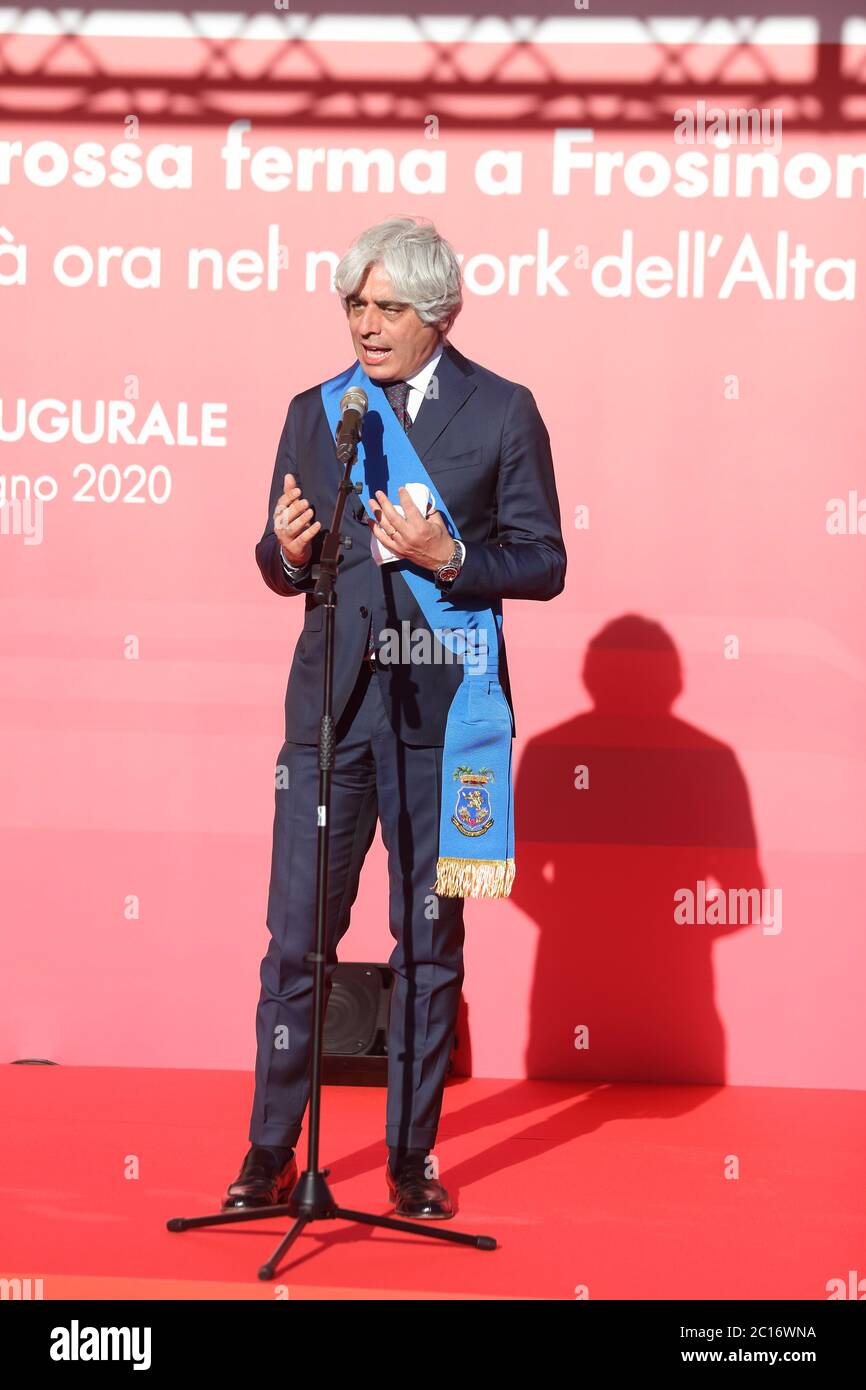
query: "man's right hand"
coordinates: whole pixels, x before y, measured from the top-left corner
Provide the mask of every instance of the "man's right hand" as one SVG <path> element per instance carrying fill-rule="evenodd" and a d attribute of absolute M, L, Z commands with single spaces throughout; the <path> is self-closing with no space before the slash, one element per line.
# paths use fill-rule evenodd
<path fill-rule="evenodd" d="M 311 541 L 321 527 L 318 521 L 313 522 L 314 510 L 301 495 L 301 491 L 292 475 L 288 473 L 284 478 L 284 491 L 277 501 L 274 511 L 274 529 L 289 566 L 301 567 L 309 561 L 312 552 Z"/>

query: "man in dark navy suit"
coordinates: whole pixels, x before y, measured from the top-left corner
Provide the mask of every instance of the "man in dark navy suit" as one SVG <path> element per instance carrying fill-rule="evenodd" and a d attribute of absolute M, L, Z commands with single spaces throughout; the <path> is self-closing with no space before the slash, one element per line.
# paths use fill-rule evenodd
<path fill-rule="evenodd" d="M 362 233 L 337 268 L 335 279 L 358 359 L 369 378 L 379 383 L 454 519 L 461 539 L 455 543 L 438 512 L 425 515 L 401 488 L 401 511 L 379 491 L 372 518 L 357 500 L 345 513 L 344 530 L 353 540 L 341 558 L 335 619 L 334 717 L 338 744 L 332 786 L 326 985 L 328 989 L 357 890 L 360 872 L 379 819 L 389 864 L 389 925 L 396 944 L 389 961 L 394 974 L 388 1041 L 387 1184 L 398 1215 L 447 1219 L 454 1209 L 432 1158 L 463 976 L 463 899 L 435 895 L 445 718 L 462 674 L 461 664 L 433 656 L 420 663 L 411 635 L 426 629 L 430 653 L 438 644 L 400 571 L 374 560 L 374 543 L 426 570 L 458 605 L 513 599 L 550 600 L 564 588 L 566 564 L 549 437 L 531 392 L 465 358 L 446 337 L 462 306 L 461 267 L 452 249 L 429 222 L 394 217 Z M 291 399 L 279 444 L 269 499 L 269 519 L 255 556 L 267 586 L 280 596 L 305 598 L 304 626 L 294 653 L 285 701 L 286 727 L 277 786 L 267 924 L 272 939 L 261 966 L 255 1090 L 249 1133 L 251 1147 L 222 1204 L 226 1209 L 283 1202 L 298 1178 L 294 1153 L 308 1099 L 312 1015 L 312 966 L 303 959 L 314 943 L 318 737 L 323 675 L 323 609 L 312 600 L 315 565 L 341 473 L 318 384 Z M 500 684 L 512 709 L 504 646 L 499 659 Z"/>

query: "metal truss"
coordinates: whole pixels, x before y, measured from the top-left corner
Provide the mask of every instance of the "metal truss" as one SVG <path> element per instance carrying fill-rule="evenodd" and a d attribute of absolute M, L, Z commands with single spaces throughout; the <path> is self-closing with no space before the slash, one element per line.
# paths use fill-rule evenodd
<path fill-rule="evenodd" d="M 640 63 L 634 63 L 635 45 L 607 47 L 604 75 L 592 76 L 581 45 L 544 43 L 544 15 L 508 19 L 506 40 L 486 46 L 479 41 L 491 16 L 453 16 L 447 41 L 442 36 L 441 15 L 400 15 L 401 23 L 411 26 L 412 72 L 401 71 L 401 44 L 358 46 L 355 70 L 347 74 L 345 45 L 339 57 L 319 39 L 322 14 L 226 13 L 173 12 L 170 37 L 111 37 L 86 29 L 94 10 L 56 10 L 56 33 L 27 34 L 27 11 L 6 11 L 6 31 L 0 34 L 0 119 L 15 124 L 41 120 L 115 123 L 131 111 L 152 125 L 222 125 L 243 113 L 261 127 L 419 130 L 431 115 L 460 130 L 586 126 L 597 132 L 671 128 L 673 110 L 698 98 L 722 107 L 774 107 L 783 109 L 786 131 L 857 129 L 866 127 L 866 58 L 836 41 L 812 43 L 802 77 L 791 80 L 783 48 L 759 43 L 761 18 L 720 19 L 735 28 L 732 43 L 706 43 L 705 38 L 719 18 L 711 14 L 681 20 L 678 42 L 665 35 L 663 21 L 648 15 L 626 21 L 640 27 Z M 615 59 L 630 54 L 619 76 Z M 829 33 L 837 39 L 841 29 L 835 17 Z"/>

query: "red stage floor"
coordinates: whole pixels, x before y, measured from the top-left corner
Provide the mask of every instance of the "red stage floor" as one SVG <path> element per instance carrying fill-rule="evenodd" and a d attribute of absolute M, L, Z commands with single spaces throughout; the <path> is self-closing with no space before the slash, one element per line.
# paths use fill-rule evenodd
<path fill-rule="evenodd" d="M 448 1086 L 437 1148 L 442 1179 L 460 1207 L 451 1227 L 495 1236 L 501 1248 L 489 1253 L 341 1223 L 317 1223 L 298 1240 L 273 1284 L 259 1282 L 255 1273 L 289 1227 L 286 1218 L 172 1234 L 165 1220 L 215 1211 L 245 1152 L 252 1079 L 244 1073 L 17 1066 L 2 1070 L 4 1214 L 0 1274 L 42 1279 L 44 1298 L 276 1298 L 418 1298 L 573 1299 L 583 1286 L 591 1299 L 826 1299 L 828 1280 L 866 1276 L 866 1095 L 860 1092 L 629 1084 L 574 1086 L 565 1083 L 461 1080 Z M 391 1215 L 384 1183 L 384 1093 L 381 1089 L 325 1088 L 322 1155 L 336 1200 L 345 1206 Z M 135 1159 L 139 1176 L 125 1177 Z M 737 1161 L 739 1178 L 725 1177 Z"/>

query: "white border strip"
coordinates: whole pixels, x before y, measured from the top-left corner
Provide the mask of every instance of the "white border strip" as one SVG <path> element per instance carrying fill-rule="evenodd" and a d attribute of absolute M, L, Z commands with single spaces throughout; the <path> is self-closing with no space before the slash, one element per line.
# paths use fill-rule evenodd
<path fill-rule="evenodd" d="M 298 37 L 324 42 L 419 43 L 427 37 L 441 43 L 504 44 L 516 41 L 551 45 L 689 43 L 704 45 L 728 45 L 743 41 L 761 44 L 816 44 L 820 38 L 820 23 L 810 16 L 750 18 L 654 17 L 645 22 L 631 17 L 601 17 L 585 13 L 540 19 L 524 16 L 508 18 L 433 14 L 413 17 L 384 15 L 220 12 L 132 11 L 63 9 L 56 12 L 29 8 L 0 8 L 0 32 L 39 36 L 71 34 L 87 37 L 173 38 L 195 37 L 276 40 Z M 846 21 L 859 35 L 844 42 L 862 42 L 866 22 L 858 19 Z"/>

